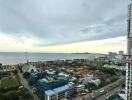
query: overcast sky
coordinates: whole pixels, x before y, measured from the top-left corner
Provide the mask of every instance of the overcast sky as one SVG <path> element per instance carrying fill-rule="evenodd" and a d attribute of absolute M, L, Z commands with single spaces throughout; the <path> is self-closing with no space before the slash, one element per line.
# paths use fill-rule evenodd
<path fill-rule="evenodd" d="M 130 0 L 0 0 L 0 41 L 1 39 L 0 46 L 0 51 L 15 51 L 46 52 L 94 52 L 105 53 L 111 51 L 126 50 L 127 20 L 127 7 Z"/>

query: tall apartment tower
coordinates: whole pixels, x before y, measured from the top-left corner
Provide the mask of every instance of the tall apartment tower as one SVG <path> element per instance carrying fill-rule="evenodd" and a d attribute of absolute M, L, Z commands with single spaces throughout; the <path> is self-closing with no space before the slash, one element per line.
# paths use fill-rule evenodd
<path fill-rule="evenodd" d="M 128 27 L 127 42 L 127 49 L 126 62 L 126 66 L 127 64 L 126 69 L 126 94 L 127 100 L 132 100 L 132 2 L 128 7 Z"/>

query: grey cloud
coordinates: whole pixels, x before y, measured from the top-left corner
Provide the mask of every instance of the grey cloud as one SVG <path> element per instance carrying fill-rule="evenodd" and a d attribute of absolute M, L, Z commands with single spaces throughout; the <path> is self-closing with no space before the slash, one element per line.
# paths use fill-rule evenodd
<path fill-rule="evenodd" d="M 34 37 L 39 38 L 39 39 L 41 43 L 37 45 L 37 41 L 35 45 L 43 46 L 50 45 L 54 45 L 84 41 L 97 40 L 115 37 L 125 35 L 126 33 L 126 27 L 127 11 L 127 7 L 129 0 L 96 0 L 0 0 L 0 31 L 13 37 L 26 37 L 23 39 L 28 39 L 28 37 Z M 42 42 L 46 41 L 46 43 Z"/>
<path fill-rule="evenodd" d="M 101 24 L 97 24 L 89 26 L 86 27 L 74 33 L 69 34 L 71 35 L 66 37 L 64 39 L 63 37 L 63 42 L 58 41 L 54 41 L 54 43 L 50 43 L 46 44 L 40 43 L 35 44 L 35 46 L 46 46 L 59 45 L 71 43 L 75 43 L 79 41 L 83 42 L 84 41 L 88 41 L 99 40 L 112 38 L 121 36 L 125 36 L 126 34 L 124 28 L 123 30 L 121 26 L 123 25 L 121 23 L 117 23 L 113 25 Z M 72 37 L 70 39 L 68 38 L 67 37 L 71 37 L 70 36 Z M 117 29 L 120 28 L 120 30 Z M 67 41 L 68 40 L 70 41 Z"/>

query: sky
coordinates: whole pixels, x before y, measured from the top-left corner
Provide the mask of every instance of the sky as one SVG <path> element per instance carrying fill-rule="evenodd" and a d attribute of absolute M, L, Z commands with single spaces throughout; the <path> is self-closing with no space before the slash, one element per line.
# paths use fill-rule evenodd
<path fill-rule="evenodd" d="M 33 52 L 62 52 L 60 53 L 69 52 L 81 52 L 102 53 L 106 53 L 110 51 L 117 52 L 120 50 L 126 51 L 126 47 L 127 21 L 127 7 L 131 0 L 0 0 L 0 51 L 3 52 Z"/>

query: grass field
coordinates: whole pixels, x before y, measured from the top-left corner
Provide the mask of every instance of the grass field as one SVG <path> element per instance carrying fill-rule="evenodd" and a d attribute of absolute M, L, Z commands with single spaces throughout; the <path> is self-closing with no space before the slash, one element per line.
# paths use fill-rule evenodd
<path fill-rule="evenodd" d="M 19 82 L 17 78 L 7 77 L 3 78 L 2 77 L 0 84 L 0 88 L 3 89 L 9 89 L 17 87 L 19 87 Z"/>
<path fill-rule="evenodd" d="M 17 74 L 15 77 L 14 75 L 14 78 L 10 76 L 11 77 L 5 77 L 0 80 L 0 100 L 33 100 L 32 96 L 30 95 L 28 89 L 24 88 L 19 89 L 21 88 L 18 87 L 22 85 L 18 76 Z"/>

